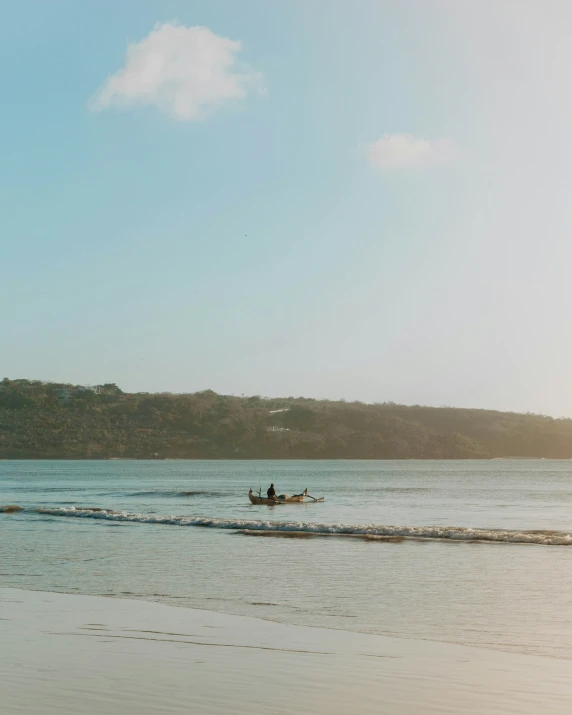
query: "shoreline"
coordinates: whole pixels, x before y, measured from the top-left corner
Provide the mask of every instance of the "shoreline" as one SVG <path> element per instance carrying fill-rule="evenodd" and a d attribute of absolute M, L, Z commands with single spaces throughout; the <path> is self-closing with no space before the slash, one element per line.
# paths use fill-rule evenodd
<path fill-rule="evenodd" d="M 197 457 L 103 457 L 99 458 L 70 456 L 53 456 L 35 457 L 24 456 L 20 457 L 1 457 L 0 461 L 91 461 L 95 462 L 114 461 L 146 461 L 150 462 L 171 461 L 221 461 L 225 462 L 234 461 L 240 462 L 251 461 L 261 462 L 265 461 L 276 462 L 308 462 L 331 461 L 337 462 L 350 461 L 368 462 L 375 461 L 385 462 L 398 461 L 402 462 L 419 461 L 441 462 L 468 461 L 519 460 L 526 460 L 530 461 L 550 459 L 561 461 L 570 461 L 572 458 L 516 457 L 478 457 L 456 458 L 386 458 L 334 457 L 261 457 L 251 456 L 239 457 L 235 456 L 229 457 L 209 457 L 205 456 Z"/>
<path fill-rule="evenodd" d="M 377 458 L 343 457 L 260 457 L 251 456 L 239 457 L 235 456 L 231 457 L 161 457 L 157 458 L 149 457 L 109 457 L 95 458 L 91 457 L 49 456 L 40 457 L 28 456 L 18 456 L 16 457 L 0 457 L 0 462 L 54 462 L 58 461 L 73 462 L 166 462 L 178 461 L 191 462 L 246 462 L 250 461 L 255 462 L 436 462 L 457 462 L 514 461 L 557 461 L 562 462 L 572 461 L 572 457 L 503 457 L 429 458 Z"/>
<path fill-rule="evenodd" d="M 451 712 L 474 715 L 485 712 L 563 715 L 571 710 L 572 690 L 568 660 L 533 655 L 517 654 L 433 641 L 422 641 L 303 626 L 292 626 L 256 618 L 113 597 L 76 595 L 0 587 L 0 674 L 3 705 L 11 715 L 76 713 L 117 715 L 198 712 L 204 715 L 219 713 L 345 715 L 349 713 L 399 715 Z"/>

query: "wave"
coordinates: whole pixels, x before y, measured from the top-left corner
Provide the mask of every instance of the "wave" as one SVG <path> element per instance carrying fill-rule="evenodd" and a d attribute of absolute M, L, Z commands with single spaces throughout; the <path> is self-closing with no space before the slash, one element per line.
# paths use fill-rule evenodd
<path fill-rule="evenodd" d="M 82 492 L 91 491 L 92 487 L 75 486 L 71 487 L 65 487 L 29 486 L 22 486 L 16 482 L 5 482 L 2 487 L 11 491 L 26 492 L 36 493 L 34 492 L 48 492 L 52 493 L 63 492 Z"/>
<path fill-rule="evenodd" d="M 408 487 L 386 486 L 378 486 L 374 487 L 366 487 L 358 490 L 365 493 L 372 493 L 382 495 L 385 493 L 421 493 L 434 491 L 438 491 L 438 487 Z M 355 493 L 354 489 L 351 493 Z"/>
<path fill-rule="evenodd" d="M 190 527 L 199 527 L 247 532 L 288 533 L 315 535 L 359 536 L 374 540 L 385 540 L 389 537 L 400 537 L 406 539 L 509 543 L 547 545 L 572 545 L 572 533 L 550 530 L 526 530 L 520 531 L 449 526 L 350 525 L 346 524 L 320 524 L 295 521 L 276 521 L 220 518 L 193 516 L 178 516 L 134 513 L 97 508 L 59 507 L 22 508 L 23 512 L 61 517 L 89 518 L 117 522 L 128 522 Z M 18 508 L 11 504 L 9 507 L 0 507 L 0 511 L 13 511 Z"/>
<path fill-rule="evenodd" d="M 186 491 L 172 490 L 156 490 L 152 491 L 142 491 L 129 493 L 128 496 L 146 497 L 149 496 L 178 497 L 185 497 L 202 496 L 211 497 L 228 496 L 230 493 L 209 490 L 190 490 Z"/>

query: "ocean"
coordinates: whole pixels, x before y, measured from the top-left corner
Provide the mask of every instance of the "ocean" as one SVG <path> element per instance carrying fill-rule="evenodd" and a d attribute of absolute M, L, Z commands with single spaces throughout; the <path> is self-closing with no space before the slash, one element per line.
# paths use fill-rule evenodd
<path fill-rule="evenodd" d="M 571 660 L 572 656 L 572 462 L 544 460 L 477 461 L 0 461 L 0 585 L 6 587 L 144 600 L 266 619 L 283 623 L 446 642 Z M 267 506 L 249 504 L 248 488 L 265 492 L 271 481 L 280 493 L 300 493 L 304 488 L 324 502 Z"/>

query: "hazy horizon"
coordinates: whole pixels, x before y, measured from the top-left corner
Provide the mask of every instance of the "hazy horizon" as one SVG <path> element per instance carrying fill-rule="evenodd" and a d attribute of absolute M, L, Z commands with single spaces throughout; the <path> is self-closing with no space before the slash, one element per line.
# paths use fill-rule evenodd
<path fill-rule="evenodd" d="M 566 389 L 572 348 L 568 325 L 572 302 L 569 286 L 572 88 L 569 81 L 571 5 L 563 0 L 537 1 L 371 0 L 355 3 L 332 0 L 327 7 L 298 0 L 244 0 L 239 7 L 230 0 L 127 0 L 86 5 L 64 0 L 26 0 L 6 7 L 0 76 L 3 88 L 0 241 L 2 261 L 0 340 L 0 375 L 81 383 L 115 382 L 127 392 L 191 392 L 208 389 L 224 394 L 309 397 L 489 409 L 572 417 L 572 392 Z"/>

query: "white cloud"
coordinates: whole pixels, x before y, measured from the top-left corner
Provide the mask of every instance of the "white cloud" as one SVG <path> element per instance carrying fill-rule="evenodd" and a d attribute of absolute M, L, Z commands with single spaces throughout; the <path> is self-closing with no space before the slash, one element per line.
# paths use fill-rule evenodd
<path fill-rule="evenodd" d="M 457 148 L 454 142 L 448 139 L 431 140 L 420 138 L 405 134 L 396 134 L 392 135 L 386 134 L 380 139 L 369 144 L 366 148 L 366 155 L 371 166 L 377 169 L 399 169 L 420 168 L 435 165 L 448 163 L 454 159 L 457 153 Z"/>
<path fill-rule="evenodd" d="M 90 103 L 91 109 L 100 110 L 113 106 L 151 105 L 180 120 L 196 120 L 223 104 L 244 98 L 250 89 L 262 90 L 262 76 L 245 66 L 237 67 L 236 56 L 241 49 L 240 42 L 216 35 L 209 28 L 197 26 L 191 27 L 169 23 L 157 25 L 142 41 L 128 45 L 124 66 L 104 82 Z"/>

